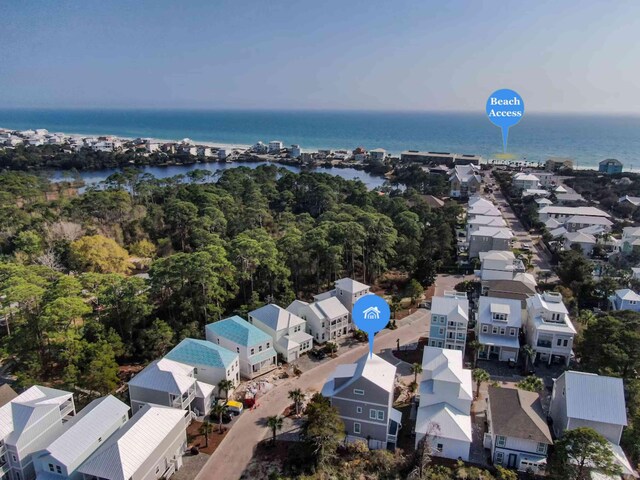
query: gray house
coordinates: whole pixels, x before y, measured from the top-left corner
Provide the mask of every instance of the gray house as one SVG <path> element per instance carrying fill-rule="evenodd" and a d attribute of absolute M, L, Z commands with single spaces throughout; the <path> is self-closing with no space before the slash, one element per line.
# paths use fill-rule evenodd
<path fill-rule="evenodd" d="M 501 251 L 510 250 L 511 246 L 511 241 L 514 237 L 513 233 L 510 229 L 503 227 L 495 227 L 483 226 L 469 234 L 469 258 L 478 257 L 480 253 L 495 250 Z"/>
<path fill-rule="evenodd" d="M 322 390 L 322 395 L 330 399 L 332 406 L 337 408 L 345 425 L 347 434 L 347 441 L 363 440 L 368 442 L 370 448 L 376 449 L 395 448 L 399 428 L 401 428 L 401 412 L 392 408 L 394 394 L 396 367 L 376 355 L 366 354 L 355 363 L 339 365 L 327 381 Z"/>

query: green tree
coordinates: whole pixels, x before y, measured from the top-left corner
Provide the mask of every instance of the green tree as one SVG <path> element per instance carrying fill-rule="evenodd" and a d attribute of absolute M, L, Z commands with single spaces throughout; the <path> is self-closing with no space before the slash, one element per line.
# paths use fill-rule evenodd
<path fill-rule="evenodd" d="M 213 427 L 208 420 L 205 420 L 203 424 L 201 425 L 199 430 L 200 434 L 204 436 L 205 438 L 205 448 L 208 448 L 209 444 L 209 436 L 212 432 L 213 431 Z"/>
<path fill-rule="evenodd" d="M 312 450 L 314 457 L 315 463 L 322 468 L 326 466 L 335 458 L 337 448 L 344 438 L 345 427 L 336 408 L 330 405 L 327 399 L 318 394 L 313 396 L 306 409 L 307 419 L 302 428 L 302 437 Z"/>
<path fill-rule="evenodd" d="M 223 431 L 223 417 L 228 414 L 228 406 L 224 403 L 218 402 L 213 405 L 210 415 L 212 419 L 214 419 L 218 421 L 219 428 L 219 432 L 222 433 Z"/>
<path fill-rule="evenodd" d="M 551 470 L 556 478 L 575 480 L 588 480 L 590 469 L 595 469 L 607 475 L 620 475 L 620 468 L 615 461 L 614 455 L 605 438 L 593 429 L 586 427 L 581 427 L 564 432 L 563 437 L 555 442 L 555 451 Z"/>
<path fill-rule="evenodd" d="M 139 346 L 141 352 L 144 352 L 146 358 L 155 359 L 164 356 L 167 352 L 174 344 L 174 330 L 164 321 L 156 318 L 149 328 L 144 330 L 139 337 Z"/>
<path fill-rule="evenodd" d="M 332 342 L 327 342 L 325 345 L 325 351 L 327 351 L 333 357 L 338 350 L 338 346 L 336 343 Z"/>
<path fill-rule="evenodd" d="M 413 304 L 423 295 L 424 289 L 420 283 L 420 282 L 412 278 L 407 287 L 407 294 L 411 299 Z"/>
<path fill-rule="evenodd" d="M 277 415 L 275 416 L 271 416 L 267 417 L 266 422 L 266 426 L 271 429 L 272 433 L 272 441 L 275 445 L 277 430 L 281 430 L 283 426 L 283 417 Z"/>
<path fill-rule="evenodd" d="M 532 392 L 541 392 L 544 388 L 544 383 L 542 379 L 538 377 L 532 376 L 528 376 L 516 384 L 516 387 L 520 389 Z"/>
<path fill-rule="evenodd" d="M 487 382 L 491 379 L 489 374 L 485 369 L 477 368 L 472 371 L 472 375 L 473 379 L 476 383 L 476 398 L 479 397 L 479 393 L 480 387 L 482 382 Z"/>
<path fill-rule="evenodd" d="M 306 396 L 301 389 L 297 388 L 288 392 L 288 398 L 292 400 L 294 404 L 296 412 L 296 415 L 300 415 L 300 410 L 303 402 Z"/>
<path fill-rule="evenodd" d="M 413 363 L 410 368 L 412 373 L 414 374 L 414 382 L 417 386 L 417 376 L 423 372 L 422 364 L 418 363 Z"/>
<path fill-rule="evenodd" d="M 525 370 L 529 372 L 529 367 L 532 366 L 536 356 L 536 352 L 531 345 L 527 344 L 525 344 L 522 348 L 522 353 L 524 354 L 525 360 Z"/>
<path fill-rule="evenodd" d="M 469 348 L 472 353 L 473 363 L 474 368 L 476 368 L 477 364 L 478 354 L 481 348 L 482 348 L 482 344 L 477 339 L 473 339 L 475 340 L 470 341 L 468 345 Z"/>
<path fill-rule="evenodd" d="M 230 380 L 226 379 L 222 379 L 224 380 L 219 381 L 218 386 L 219 391 L 224 391 L 225 393 L 225 400 L 228 401 L 229 399 L 229 393 L 234 387 L 234 383 Z"/>
<path fill-rule="evenodd" d="M 496 465 L 496 480 L 518 480 L 518 476 L 517 472 L 508 469 L 498 465 L 497 467 Z"/>
<path fill-rule="evenodd" d="M 105 395 L 115 390 L 119 382 L 118 374 L 119 368 L 115 358 L 115 354 L 112 345 L 105 341 L 90 347 L 89 361 L 86 375 L 83 382 L 83 386 L 93 392 L 97 392 L 101 395 Z"/>

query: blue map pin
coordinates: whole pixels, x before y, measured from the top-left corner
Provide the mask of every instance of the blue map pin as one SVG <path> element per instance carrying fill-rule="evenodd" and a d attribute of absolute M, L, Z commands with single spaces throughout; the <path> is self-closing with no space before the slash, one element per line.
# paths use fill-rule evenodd
<path fill-rule="evenodd" d="M 491 122 L 502 129 L 503 147 L 503 152 L 506 154 L 509 128 L 517 124 L 522 118 L 524 114 L 524 103 L 520 95 L 515 91 L 508 89 L 501 89 L 492 93 L 487 100 L 486 109 L 487 116 Z"/>
<path fill-rule="evenodd" d="M 374 334 L 385 328 L 390 319 L 390 308 L 387 302 L 380 296 L 373 294 L 363 296 L 357 300 L 353 307 L 352 315 L 352 319 L 357 328 L 367 333 L 369 342 L 370 358 L 373 354 Z"/>

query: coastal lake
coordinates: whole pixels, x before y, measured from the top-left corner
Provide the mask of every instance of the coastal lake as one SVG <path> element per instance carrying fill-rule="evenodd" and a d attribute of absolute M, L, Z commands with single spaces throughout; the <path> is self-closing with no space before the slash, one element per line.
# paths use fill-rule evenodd
<path fill-rule="evenodd" d="M 351 168 L 342 168 L 332 167 L 328 168 L 318 167 L 311 169 L 304 169 L 294 166 L 268 162 L 234 162 L 228 163 L 210 162 L 185 165 L 157 166 L 144 166 L 136 167 L 144 173 L 148 173 L 159 179 L 168 178 L 195 170 L 204 170 L 215 172 L 240 167 L 256 168 L 261 165 L 271 165 L 284 168 L 295 173 L 306 171 L 325 173 L 341 177 L 347 180 L 360 180 L 370 189 L 383 186 L 385 178 L 381 176 L 375 176 L 364 171 Z M 79 178 L 85 183 L 85 188 L 99 183 L 105 180 L 114 173 L 121 171 L 118 167 L 109 169 L 72 171 L 66 170 L 56 170 L 49 173 L 48 178 L 54 182 L 67 181 Z"/>

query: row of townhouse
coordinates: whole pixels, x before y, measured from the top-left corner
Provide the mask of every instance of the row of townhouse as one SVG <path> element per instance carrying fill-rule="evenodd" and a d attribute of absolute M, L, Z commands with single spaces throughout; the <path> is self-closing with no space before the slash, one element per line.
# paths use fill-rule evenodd
<path fill-rule="evenodd" d="M 146 405 L 129 418 L 129 406 L 110 395 L 93 401 L 77 414 L 72 393 L 40 386 L 33 386 L 0 406 L 0 480 L 70 480 L 87 479 L 121 480 L 125 479 L 140 480 L 167 478 L 182 466 L 182 456 L 186 448 L 187 413 L 173 408 Z"/>
<path fill-rule="evenodd" d="M 465 198 L 479 194 L 482 186 L 482 177 L 480 173 L 480 167 L 471 163 L 463 165 L 455 165 L 453 169 L 450 172 L 449 180 L 450 186 L 450 196 L 454 198 Z"/>
<path fill-rule="evenodd" d="M 223 392 L 216 392 L 219 383 L 225 379 L 234 386 L 225 393 L 231 393 L 242 379 L 251 379 L 274 370 L 278 365 L 278 354 L 287 362 L 294 362 L 313 347 L 314 338 L 320 344 L 349 333 L 352 329 L 350 312 L 358 298 L 371 293 L 368 286 L 350 279 L 337 280 L 333 290 L 317 296 L 314 303 L 295 301 L 286 309 L 271 303 L 248 313 L 248 321 L 236 315 L 205 326 L 205 340 L 187 338 L 183 340 L 162 358 L 151 363 L 129 381 L 129 392 L 132 409 L 136 411 L 149 404 L 165 406 L 187 411 L 195 418 L 208 415 L 217 397 Z"/>
<path fill-rule="evenodd" d="M 469 258 L 474 258 L 479 257 L 481 253 L 493 250 L 509 250 L 515 236 L 508 226 L 502 215 L 502 213 L 493 203 L 486 199 L 479 196 L 473 196 L 468 200 L 467 215 L 467 230 L 468 252 Z"/>

